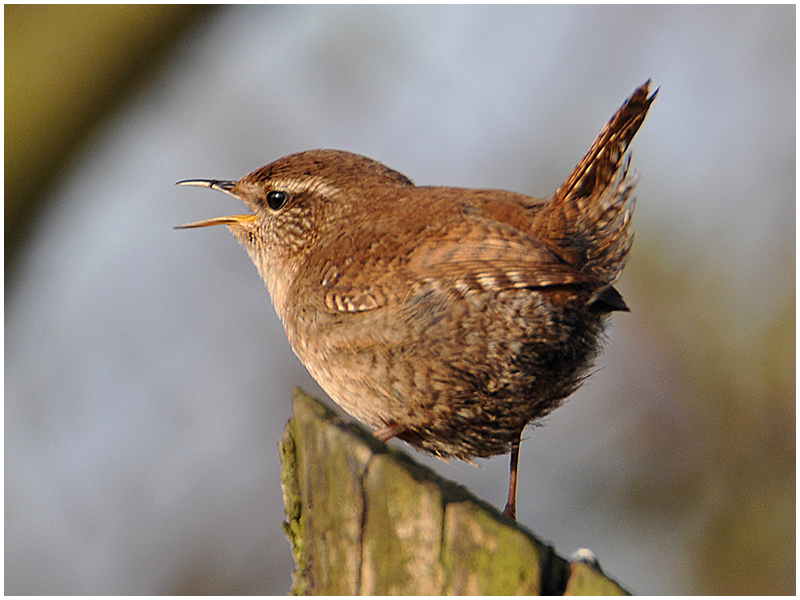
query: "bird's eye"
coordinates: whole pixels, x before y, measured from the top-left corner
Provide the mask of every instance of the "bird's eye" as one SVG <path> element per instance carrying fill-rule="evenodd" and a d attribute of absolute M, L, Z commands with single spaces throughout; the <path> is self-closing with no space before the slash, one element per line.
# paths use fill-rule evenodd
<path fill-rule="evenodd" d="M 286 192 L 278 190 L 272 190 L 267 193 L 266 198 L 267 203 L 270 209 L 274 210 L 278 210 L 283 207 L 286 203 L 288 199 L 288 195 Z"/>

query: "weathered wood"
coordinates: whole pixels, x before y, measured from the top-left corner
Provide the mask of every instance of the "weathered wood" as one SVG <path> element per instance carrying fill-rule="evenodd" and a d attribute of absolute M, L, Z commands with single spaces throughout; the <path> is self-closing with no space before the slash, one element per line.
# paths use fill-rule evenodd
<path fill-rule="evenodd" d="M 628 593 L 592 565 L 568 562 L 529 532 L 470 494 L 465 488 L 444 479 L 404 454 L 379 442 L 357 426 L 343 423 L 334 413 L 298 389 L 293 397 L 294 417 L 288 424 L 280 446 L 283 464 L 282 481 L 287 520 L 283 527 L 292 545 L 296 564 L 291 592 L 295 594 L 358 595 L 412 594 L 417 595 L 464 594 L 474 595 L 547 594 L 622 595 Z"/>

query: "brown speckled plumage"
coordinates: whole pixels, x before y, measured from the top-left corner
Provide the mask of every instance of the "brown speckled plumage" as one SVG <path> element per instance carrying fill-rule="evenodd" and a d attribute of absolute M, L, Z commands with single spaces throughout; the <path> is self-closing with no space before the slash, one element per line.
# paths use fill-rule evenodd
<path fill-rule="evenodd" d="M 338 150 L 314 150 L 286 156 L 234 182 L 194 181 L 181 182 L 220 189 L 242 200 L 253 214 L 210 219 L 189 226 L 225 224 L 249 253 L 267 286 L 293 349 L 325 391 L 349 413 L 376 429 L 381 440 L 395 436 L 438 456 L 466 459 L 512 452 L 512 483 L 506 513 L 513 517 L 517 450 L 524 426 L 550 412 L 579 386 L 597 352 L 608 313 L 628 309 L 613 285 L 622 268 L 631 246 L 632 183 L 627 176 L 627 147 L 641 124 L 655 95 L 648 96 L 648 81 L 631 96 L 601 132 L 587 154 L 551 199 L 541 200 L 506 191 L 415 186 L 407 177 L 367 158 Z"/>

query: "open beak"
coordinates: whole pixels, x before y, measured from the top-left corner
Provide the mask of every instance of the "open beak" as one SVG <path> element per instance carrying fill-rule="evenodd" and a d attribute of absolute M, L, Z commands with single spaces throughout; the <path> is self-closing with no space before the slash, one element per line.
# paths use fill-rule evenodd
<path fill-rule="evenodd" d="M 233 215 L 223 216 L 185 224 L 173 227 L 176 229 L 196 228 L 252 221 L 256 218 L 250 213 L 243 215 Z M 176 185 L 184 185 L 211 188 L 225 193 L 238 198 L 232 191 L 236 183 L 231 181 L 207 180 L 184 180 L 176 183 Z"/>

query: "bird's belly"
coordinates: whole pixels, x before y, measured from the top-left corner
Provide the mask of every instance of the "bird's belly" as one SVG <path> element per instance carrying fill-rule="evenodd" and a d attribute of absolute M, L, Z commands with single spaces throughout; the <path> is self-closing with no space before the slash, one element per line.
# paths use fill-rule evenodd
<path fill-rule="evenodd" d="M 547 414 L 577 387 L 597 350 L 603 318 L 589 319 L 580 306 L 561 306 L 553 303 L 550 294 L 534 290 L 510 290 L 477 294 L 453 303 L 439 298 L 429 306 L 414 302 L 341 317 L 323 316 L 296 322 L 305 325 L 287 333 L 298 356 L 321 387 L 347 412 L 372 428 L 397 427 L 405 430 L 399 437 L 435 455 L 464 459 L 505 453 L 527 423 Z"/>

